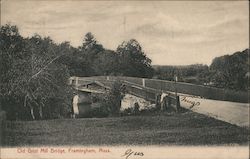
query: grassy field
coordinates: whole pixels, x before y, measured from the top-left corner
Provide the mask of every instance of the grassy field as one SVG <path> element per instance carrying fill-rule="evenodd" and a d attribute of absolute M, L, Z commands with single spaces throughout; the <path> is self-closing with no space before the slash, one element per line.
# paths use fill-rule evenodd
<path fill-rule="evenodd" d="M 154 115 L 130 116 L 123 117 L 103 118 L 73 119 L 61 119 L 37 121 L 12 121 L 7 123 L 6 141 L 8 146 L 30 146 L 53 145 L 135 145 L 229 145 L 234 144 L 247 145 L 248 143 L 248 130 L 220 121 L 192 112 L 188 112 L 181 114 L 169 114 L 165 113 Z"/>

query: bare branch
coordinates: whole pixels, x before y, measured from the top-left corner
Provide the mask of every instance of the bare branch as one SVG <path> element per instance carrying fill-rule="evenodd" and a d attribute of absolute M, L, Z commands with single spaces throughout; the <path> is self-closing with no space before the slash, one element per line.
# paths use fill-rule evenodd
<path fill-rule="evenodd" d="M 52 63 L 61 56 L 63 55 L 60 55 L 58 56 L 53 59 L 41 69 L 36 73 L 33 75 L 32 76 L 30 80 L 36 77 L 43 71 Z"/>

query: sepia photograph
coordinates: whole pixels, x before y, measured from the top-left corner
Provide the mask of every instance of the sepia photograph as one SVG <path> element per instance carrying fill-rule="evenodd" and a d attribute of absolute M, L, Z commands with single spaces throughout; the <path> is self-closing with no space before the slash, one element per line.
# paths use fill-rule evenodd
<path fill-rule="evenodd" d="M 249 80 L 250 75 L 249 38 L 249 1 L 195 1 L 105 0 L 92 1 L 86 0 L 1 0 L 0 27 L 0 158 L 103 158 L 140 159 L 156 158 L 187 159 L 205 158 L 214 159 L 228 158 L 249 159 Z"/>

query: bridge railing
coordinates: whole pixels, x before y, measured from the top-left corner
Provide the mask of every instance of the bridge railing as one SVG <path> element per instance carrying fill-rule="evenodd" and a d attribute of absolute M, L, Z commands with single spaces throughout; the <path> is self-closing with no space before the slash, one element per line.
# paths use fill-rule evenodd
<path fill-rule="evenodd" d="M 84 79 L 95 80 L 108 80 L 113 81 L 118 80 L 122 80 L 137 84 L 143 86 L 155 89 L 157 89 L 165 91 L 170 91 L 174 92 L 177 88 L 178 93 L 188 94 L 191 95 L 200 96 L 207 99 L 211 99 L 218 100 L 236 102 L 247 103 L 249 102 L 248 93 L 248 92 L 230 90 L 228 89 L 223 89 L 206 86 L 198 85 L 187 83 L 179 82 L 175 83 L 172 81 L 161 80 L 155 79 L 140 78 L 134 77 L 114 76 L 96 76 L 92 77 L 79 77 L 79 79 L 84 78 Z"/>
<path fill-rule="evenodd" d="M 164 91 L 170 91 L 174 92 L 177 88 L 177 92 L 180 93 L 198 96 L 200 96 L 207 99 L 211 99 L 218 100 L 236 102 L 247 103 L 249 102 L 249 98 L 248 92 L 229 90 L 231 89 L 224 89 L 211 87 L 207 86 L 191 84 L 190 83 L 178 82 L 176 83 L 172 81 L 161 80 L 155 79 L 140 78 L 134 77 L 113 76 L 108 76 L 110 77 L 106 77 L 106 79 L 113 80 L 123 80 L 143 86 Z M 105 79 L 105 76 L 101 76 L 102 79 Z"/>
<path fill-rule="evenodd" d="M 161 92 L 155 89 L 144 87 L 143 87 L 140 85 L 132 83 L 127 81 L 123 81 L 123 85 L 124 83 L 126 87 L 126 91 L 131 94 L 145 99 L 146 100 L 153 102 L 156 102 L 157 96 L 157 95 L 161 94 Z"/>

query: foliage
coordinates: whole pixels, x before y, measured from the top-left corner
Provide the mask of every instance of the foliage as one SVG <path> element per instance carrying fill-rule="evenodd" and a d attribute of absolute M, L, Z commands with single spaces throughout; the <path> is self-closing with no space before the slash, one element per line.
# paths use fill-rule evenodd
<path fill-rule="evenodd" d="M 133 113 L 133 107 L 129 107 L 125 109 L 124 109 L 121 114 L 122 114 L 122 116 L 132 115 Z"/>
<path fill-rule="evenodd" d="M 155 72 L 155 78 L 172 81 L 174 81 L 174 77 L 176 76 L 178 77 L 178 81 L 183 82 L 198 84 L 202 84 L 208 82 L 209 80 L 209 68 L 207 65 L 197 64 L 193 64 L 195 65 L 179 66 L 154 66 Z"/>
<path fill-rule="evenodd" d="M 211 75 L 211 80 L 214 84 L 217 87 L 234 89 L 235 90 L 247 90 L 249 87 L 248 83 L 249 81 L 249 49 L 247 49 L 241 52 L 237 52 L 231 55 L 227 55 L 215 58 L 212 63 L 210 67 Z"/>
<path fill-rule="evenodd" d="M 60 49 L 65 52 L 65 54 L 57 60 L 64 65 L 66 65 L 69 71 L 70 76 L 91 76 L 92 72 L 91 71 L 88 67 L 88 62 L 87 62 L 84 54 L 78 49 L 71 46 L 70 45 L 68 42 L 66 42 L 59 45 Z"/>
<path fill-rule="evenodd" d="M 167 80 L 173 81 L 176 74 L 178 77 L 178 81 L 182 82 L 186 82 L 195 84 L 199 84 L 203 85 L 204 84 L 220 88 L 225 88 L 234 90 L 239 91 L 239 90 L 244 91 L 248 90 L 249 86 L 249 56 L 249 48 L 241 52 L 237 52 L 231 55 L 226 55 L 219 57 L 214 58 L 210 66 L 197 64 L 196 65 L 180 66 L 154 66 L 155 70 L 155 74 L 154 78 L 162 79 Z"/>
<path fill-rule="evenodd" d="M 102 106 L 100 107 L 91 109 L 89 116 L 92 117 L 99 117 L 97 118 L 108 117 L 109 116 L 109 112 L 107 108 L 108 107 Z"/>
<path fill-rule="evenodd" d="M 97 76 L 98 75 L 119 75 L 120 70 L 119 69 L 119 58 L 117 53 L 111 50 L 105 50 L 96 56 L 96 60 L 95 58 L 93 64 L 93 69 Z"/>
<path fill-rule="evenodd" d="M 91 76 L 94 75 L 98 75 L 95 71 L 94 69 L 95 63 L 94 61 L 96 60 L 98 55 L 102 52 L 104 51 L 104 50 L 103 46 L 96 41 L 93 34 L 89 32 L 85 35 L 83 43 L 79 50 L 80 52 L 84 57 L 84 59 L 86 63 L 87 67 L 90 71 L 89 75 Z"/>
<path fill-rule="evenodd" d="M 93 94 L 92 97 L 93 97 L 97 100 L 96 101 L 100 102 L 100 106 L 99 108 L 95 108 L 91 111 L 91 115 L 95 117 L 102 117 L 111 116 L 115 116 L 119 115 L 121 106 L 121 101 L 124 96 L 123 89 L 121 82 L 117 81 L 112 85 L 112 86 L 111 90 L 104 94 Z"/>
<path fill-rule="evenodd" d="M 122 91 L 122 85 L 120 81 L 116 81 L 112 86 L 111 91 L 106 94 L 104 98 L 104 102 L 103 104 L 107 107 L 109 108 L 111 116 L 112 115 L 118 115 L 120 112 L 121 105 L 121 101 L 124 96 L 124 95 Z"/>
<path fill-rule="evenodd" d="M 71 102 L 71 90 L 69 86 L 67 86 L 67 82 L 69 77 L 68 71 L 66 67 L 57 61 L 57 60 L 66 53 L 61 49 L 61 46 L 56 45 L 49 37 L 45 38 L 41 38 L 40 36 L 35 36 L 27 40 L 27 44 L 32 57 L 31 61 L 32 75 L 29 82 L 27 86 L 28 90 L 25 97 L 27 104 L 31 107 L 38 107 L 39 113 L 39 118 L 43 118 L 42 107 L 53 107 L 48 109 L 50 114 L 47 118 L 53 118 L 57 113 L 60 116 L 64 116 L 68 113 L 61 111 L 66 109 L 61 106 L 67 107 L 66 110 L 70 111 Z M 31 105 L 30 102 L 35 103 Z M 37 116 L 32 118 L 38 118 Z M 52 109 L 57 107 L 57 109 Z M 29 97 L 32 96 L 32 98 Z"/>
<path fill-rule="evenodd" d="M 139 109 L 140 107 L 138 103 L 135 103 L 133 107 L 129 107 L 125 109 L 121 112 L 122 116 L 135 115 L 141 115 L 152 114 L 150 115 L 154 114 L 159 113 L 159 109 L 157 107 L 150 105 L 151 106 L 146 106 L 142 109 L 141 110 Z"/>
<path fill-rule="evenodd" d="M 139 43 L 139 42 L 134 39 L 132 39 L 119 45 L 116 51 L 119 55 L 119 62 L 120 66 L 121 74 L 125 76 L 138 77 L 152 77 L 153 73 L 153 69 L 151 66 L 151 61 L 146 55 L 143 51 Z"/>
<path fill-rule="evenodd" d="M 19 33 L 17 27 L 8 24 L 1 27 L 0 44 L 1 42 L 0 51 L 1 56 L 0 63 L 1 61 L 0 70 L 1 104 L 9 117 L 16 118 L 31 118 L 35 119 L 46 118 L 52 118 L 62 116 L 66 116 L 70 111 L 72 91 L 67 85 L 67 81 L 70 76 L 82 76 L 105 75 L 124 75 L 146 77 L 152 76 L 151 60 L 147 58 L 138 42 L 134 39 L 124 43 L 118 47 L 117 52 L 105 49 L 95 38 L 93 34 L 89 32 L 85 35 L 82 46 L 78 48 L 72 47 L 67 41 L 60 44 L 55 43 L 48 37 L 42 37 L 36 34 L 30 38 L 23 38 Z M 121 92 L 117 91 L 119 86 L 115 84 L 111 91 L 106 97 L 105 104 L 109 106 L 111 112 L 115 114 L 119 112 L 121 96 Z"/>
<path fill-rule="evenodd" d="M 4 25 L 6 26 L 1 26 L 0 33 L 0 90 L 0 102 L 3 109 L 7 111 L 7 117 L 10 115 L 15 116 L 20 109 L 16 106 L 20 103 L 23 103 L 22 95 L 26 92 L 25 86 L 27 85 L 27 79 L 30 75 L 30 70 L 29 59 L 32 57 L 28 53 L 25 46 L 25 40 L 20 35 L 16 26 Z"/>
<path fill-rule="evenodd" d="M 0 37 L 1 43 L 0 47 L 1 59 L 1 76 L 0 80 L 1 86 L 1 104 L 3 105 L 3 109 L 7 112 L 7 117 L 10 119 L 22 118 L 29 119 L 27 118 L 38 119 L 43 118 L 43 114 L 49 114 L 53 113 L 52 108 L 46 110 L 46 107 L 53 107 L 51 101 L 54 101 L 53 105 L 58 105 L 58 107 L 68 107 L 69 111 L 71 96 L 71 90 L 67 84 L 69 76 L 67 69 L 64 65 L 60 64 L 56 60 L 61 57 L 63 53 L 58 45 L 53 42 L 49 37 L 42 38 L 38 35 L 25 39 L 21 37 L 16 26 L 7 25 L 1 27 L 1 33 Z M 59 112 L 55 109 L 55 113 L 61 115 L 65 115 L 65 113 Z M 25 112 L 29 109 L 30 113 Z"/>

